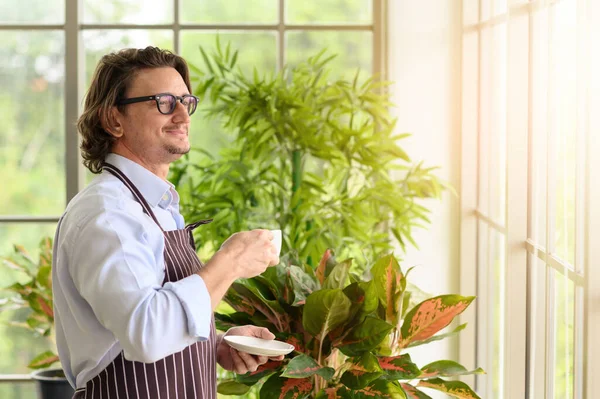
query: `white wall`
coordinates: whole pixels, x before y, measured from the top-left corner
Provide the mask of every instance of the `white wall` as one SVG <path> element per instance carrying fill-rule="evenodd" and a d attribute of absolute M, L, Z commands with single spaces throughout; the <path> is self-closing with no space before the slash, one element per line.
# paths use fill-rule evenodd
<path fill-rule="evenodd" d="M 396 83 L 392 86 L 393 100 L 397 107 L 393 112 L 398 117 L 397 132 L 412 132 L 413 136 L 400 142 L 413 160 L 424 160 L 426 165 L 440 165 L 439 176 L 450 183 L 460 192 L 460 148 L 461 29 L 461 0 L 389 0 L 388 26 L 389 48 L 388 79 Z M 411 280 L 425 291 L 435 294 L 459 293 L 459 249 L 460 245 L 459 212 L 459 197 L 446 192 L 441 202 L 432 201 L 427 204 L 432 211 L 432 225 L 428 230 L 416 232 L 415 238 L 420 250 L 410 250 L 402 264 L 404 270 L 413 265 L 421 265 L 411 272 Z M 433 343 L 411 353 L 412 359 L 422 366 L 433 360 L 448 359 L 458 359 L 457 340 Z"/>

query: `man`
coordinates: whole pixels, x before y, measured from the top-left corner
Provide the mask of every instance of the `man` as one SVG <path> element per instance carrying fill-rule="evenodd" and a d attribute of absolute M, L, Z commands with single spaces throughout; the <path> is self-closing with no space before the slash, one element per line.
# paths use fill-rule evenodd
<path fill-rule="evenodd" d="M 189 125 L 199 99 L 192 96 L 188 69 L 184 59 L 167 51 L 149 47 L 143 50 L 129 49 L 106 55 L 100 60 L 85 101 L 85 109 L 78 122 L 84 163 L 97 177 L 69 203 L 57 229 L 54 249 L 53 284 L 57 347 L 68 381 L 77 389 L 74 398 L 216 398 L 216 363 L 239 374 L 252 371 L 270 359 L 233 350 L 215 332 L 213 312 L 232 282 L 238 278 L 256 276 L 280 261 L 271 240 L 273 236 L 267 229 L 234 233 L 204 266 L 197 258 L 191 231 L 210 221 L 206 220 L 186 226 L 179 211 L 179 197 L 174 187 L 166 180 L 170 164 L 189 151 Z M 226 333 L 273 339 L 274 335 L 265 328 L 245 326 L 231 329 Z"/>

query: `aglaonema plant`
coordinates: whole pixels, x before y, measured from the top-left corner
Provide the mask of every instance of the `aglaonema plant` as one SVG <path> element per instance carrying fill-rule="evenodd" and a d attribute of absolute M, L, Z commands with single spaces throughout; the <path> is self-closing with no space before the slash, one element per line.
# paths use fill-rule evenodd
<path fill-rule="evenodd" d="M 410 270 L 404 274 L 393 255 L 382 256 L 371 267 L 367 278 L 357 276 L 351 273 L 352 259 L 336 262 L 331 250 L 327 250 L 316 268 L 280 264 L 255 278 L 237 280 L 226 294 L 225 301 L 236 311 L 230 314 L 216 314 L 218 327 L 223 330 L 239 324 L 253 324 L 269 328 L 279 339 L 294 345 L 295 350 L 282 361 L 268 362 L 256 371 L 219 384 L 219 393 L 243 395 L 256 383 L 263 382 L 260 392 L 260 399 L 344 398 L 398 398 L 423 399 L 430 398 L 422 388 L 437 390 L 457 398 L 480 398 L 466 383 L 447 379 L 463 375 L 484 373 L 482 369 L 469 370 L 454 361 L 440 360 L 420 367 L 415 364 L 407 352 L 409 348 L 452 336 L 464 328 L 464 324 L 449 332 L 439 333 L 472 303 L 475 298 L 456 295 L 444 295 L 428 298 L 417 303 L 407 288 L 407 276 Z"/>

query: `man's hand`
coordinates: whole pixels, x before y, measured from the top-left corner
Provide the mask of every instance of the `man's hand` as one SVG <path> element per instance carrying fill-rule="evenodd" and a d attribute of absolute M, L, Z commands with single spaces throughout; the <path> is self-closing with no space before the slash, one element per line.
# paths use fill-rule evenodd
<path fill-rule="evenodd" d="M 276 357 L 258 356 L 239 351 L 229 346 L 222 338 L 225 336 L 235 335 L 256 337 L 264 339 L 273 339 L 276 337 L 267 329 L 262 327 L 258 327 L 250 325 L 234 327 L 229 329 L 225 335 L 221 337 L 217 349 L 217 362 L 225 369 L 229 371 L 234 371 L 239 374 L 243 374 L 256 371 L 259 366 L 265 363 L 269 360 L 283 360 L 284 356 L 282 355 Z"/>

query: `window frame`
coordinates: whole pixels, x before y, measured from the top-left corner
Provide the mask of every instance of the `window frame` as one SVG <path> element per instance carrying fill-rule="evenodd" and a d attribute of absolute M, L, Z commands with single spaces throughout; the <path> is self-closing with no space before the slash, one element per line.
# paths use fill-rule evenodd
<path fill-rule="evenodd" d="M 592 392 L 600 392 L 600 382 L 593 377 L 600 369 L 600 344 L 591 337 L 600 337 L 600 269 L 593 267 L 594 260 L 600 258 L 600 247 L 592 244 L 600 241 L 600 204 L 592 199 L 600 199 L 600 188 L 594 184 L 600 177 L 600 160 L 591 155 L 600 152 L 600 140 L 591 133 L 600 126 L 600 118 L 590 111 L 600 104 L 598 89 L 598 77 L 590 73 L 600 67 L 597 55 L 590 65 L 578 58 L 578 78 L 585 91 L 586 115 L 585 126 L 577 126 L 586 133 L 579 145 L 585 157 L 577 160 L 576 234 L 575 253 L 577 263 L 583 256 L 583 274 L 570 270 L 562 259 L 547 251 L 551 227 L 543 246 L 530 239 L 532 203 L 531 176 L 533 137 L 531 122 L 532 92 L 532 15 L 540 9 L 554 6 L 564 0 L 507 0 L 507 11 L 483 19 L 483 2 L 493 10 L 494 0 L 463 0 L 462 96 L 461 188 L 461 217 L 460 272 L 461 294 L 468 295 L 484 292 L 478 285 L 478 276 L 486 272 L 478 267 L 478 257 L 486 244 L 479 241 L 479 222 L 505 236 L 506 241 L 505 306 L 505 336 L 503 351 L 506 360 L 503 369 L 505 397 L 531 397 L 534 383 L 546 393 L 553 377 L 547 373 L 548 333 L 533 335 L 530 323 L 551 323 L 552 319 L 544 309 L 533 316 L 529 311 L 531 304 L 539 300 L 544 308 L 552 297 L 543 292 L 531 292 L 531 257 L 535 257 L 539 267 L 565 275 L 584 292 L 575 302 L 575 322 L 582 320 L 583 331 L 573 330 L 574 347 L 580 346 L 583 357 L 574 359 L 574 379 L 581 382 L 582 391 L 574 390 L 574 398 L 593 397 Z M 507 61 L 507 101 L 511 101 L 511 111 L 505 115 L 507 148 L 506 169 L 506 216 L 503 222 L 496 221 L 480 209 L 479 189 L 480 175 L 485 160 L 479 156 L 482 102 L 481 94 L 482 42 L 481 32 L 501 24 L 506 24 Z M 479 298 L 475 308 L 461 315 L 461 323 L 468 322 L 470 327 L 459 336 L 459 360 L 465 365 L 476 365 L 479 354 L 487 348 L 472 344 L 486 342 L 481 313 L 488 310 L 486 298 Z M 598 28 L 600 6 L 593 7 L 593 0 L 575 0 L 578 7 L 578 57 L 590 47 L 587 41 Z M 512 51 L 510 41 L 523 40 L 524 33 L 527 40 Z M 522 91 L 526 90 L 525 96 L 517 97 L 510 93 Z M 473 385 L 476 379 L 471 376 L 463 379 Z M 532 342 L 536 342 L 536 353 L 530 353 Z M 548 223 L 556 216 L 548 213 Z M 584 226 L 577 226 L 578 221 L 584 221 Z"/>
<path fill-rule="evenodd" d="M 274 24 L 186 24 L 180 23 L 180 0 L 173 0 L 174 16 L 172 23 L 164 24 L 89 24 L 83 23 L 83 0 L 65 0 L 65 24 L 38 24 L 0 23 L 0 31 L 45 31 L 50 30 L 63 31 L 65 36 L 65 152 L 65 168 L 66 204 L 85 186 L 85 173 L 79 148 L 80 141 L 76 126 L 76 122 L 81 112 L 82 99 L 85 92 L 85 53 L 83 47 L 82 32 L 86 30 L 120 30 L 124 29 L 169 30 L 173 32 L 174 52 L 178 54 L 181 48 L 180 43 L 181 33 L 186 30 L 203 31 L 267 31 L 276 32 L 277 69 L 282 68 L 285 63 L 285 33 L 291 31 L 347 31 L 372 32 L 372 73 L 385 80 L 387 76 L 387 53 L 388 41 L 386 28 L 388 0 L 372 0 L 372 24 L 285 24 L 285 10 L 286 0 L 278 0 L 278 22 Z M 38 216 L 18 215 L 0 215 L 0 223 L 58 223 L 59 215 Z M 0 374 L 0 383 L 34 382 L 28 374 Z"/>

